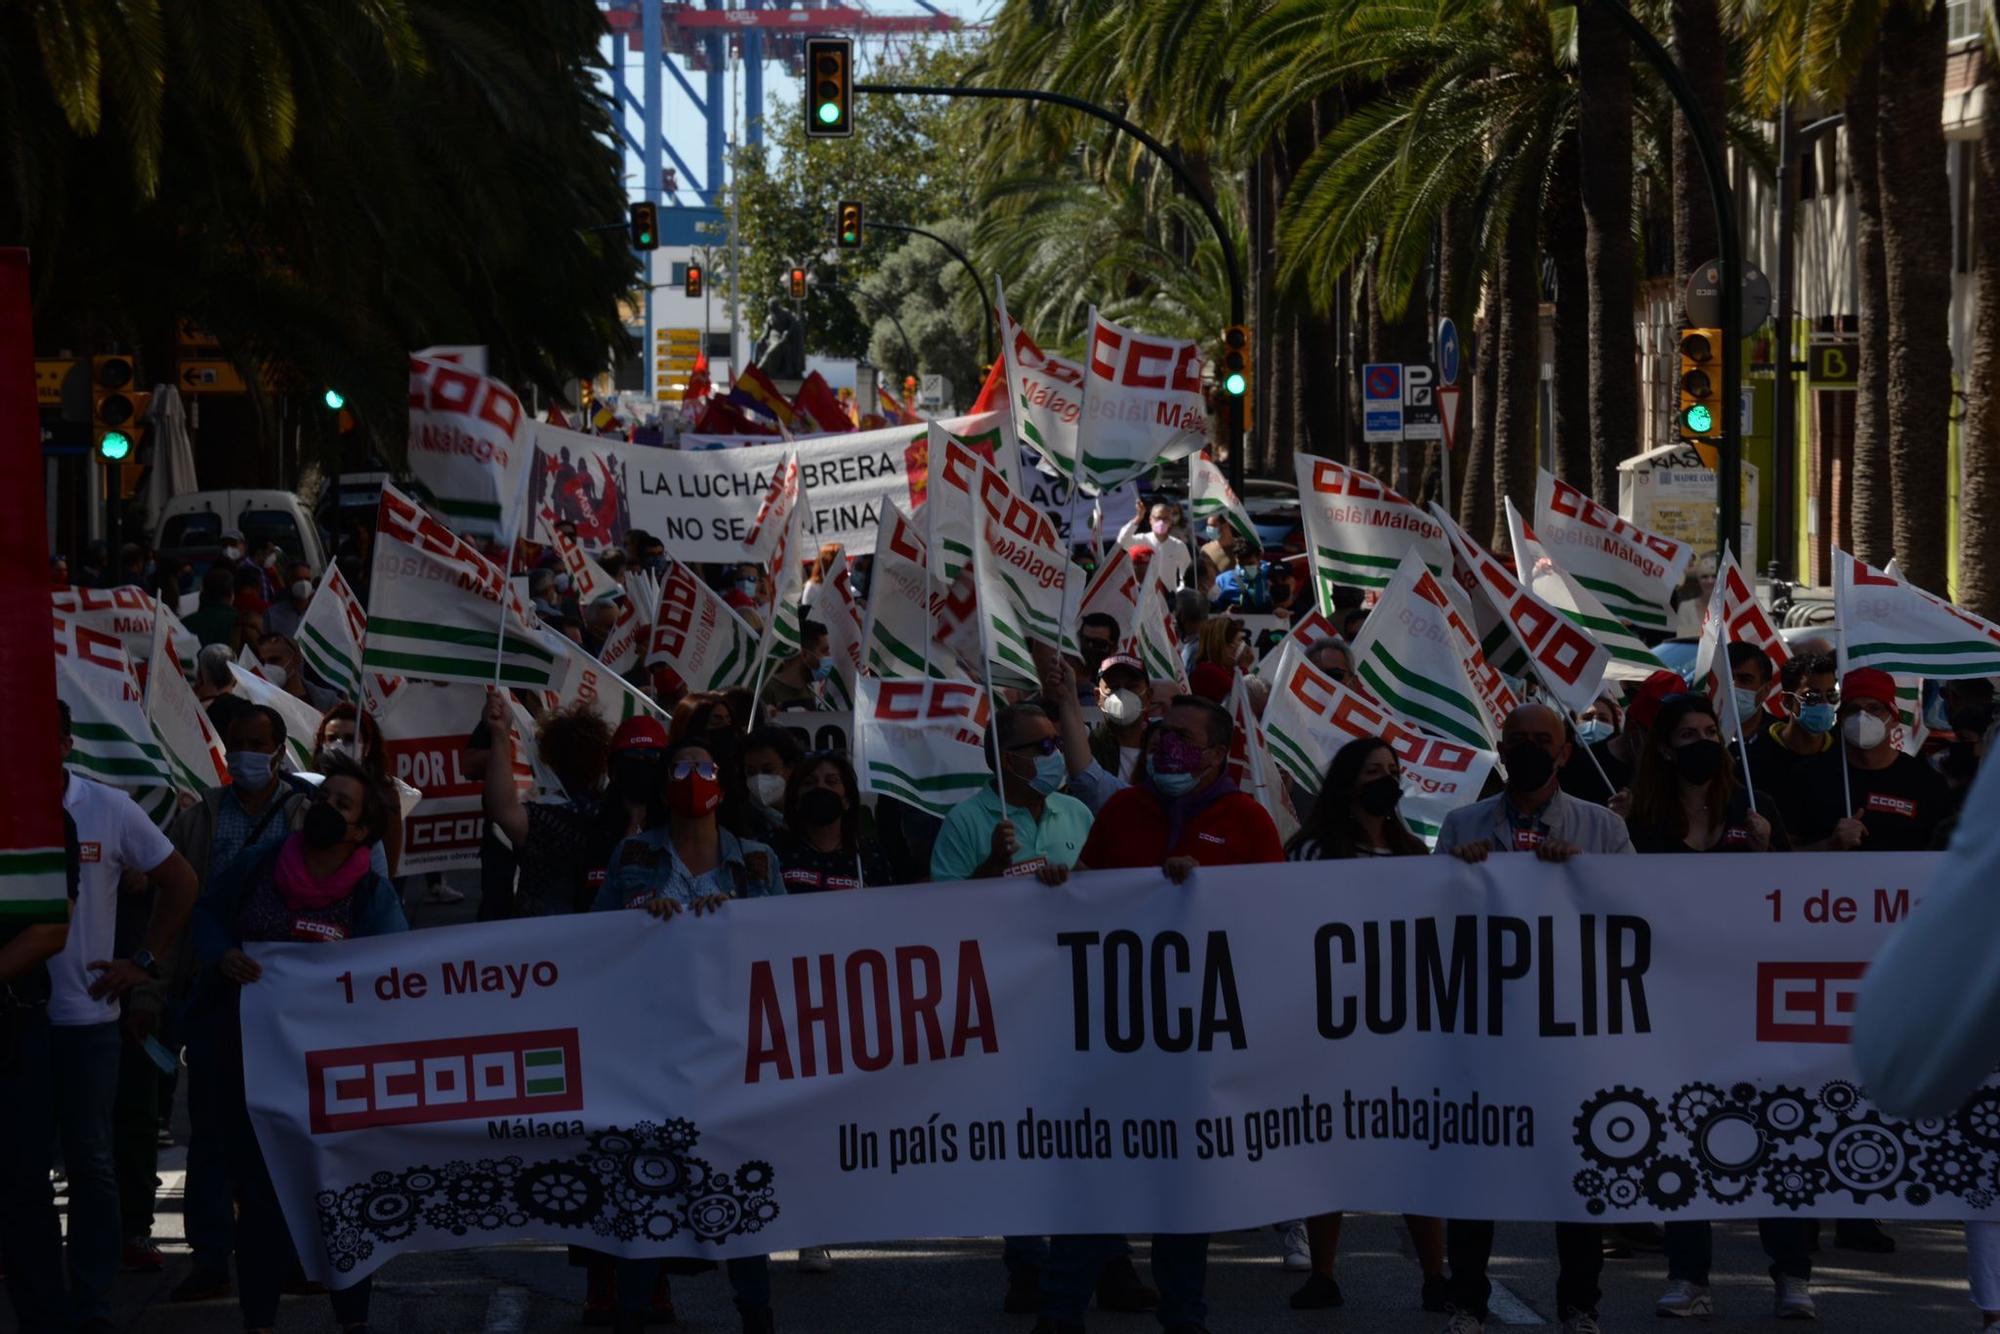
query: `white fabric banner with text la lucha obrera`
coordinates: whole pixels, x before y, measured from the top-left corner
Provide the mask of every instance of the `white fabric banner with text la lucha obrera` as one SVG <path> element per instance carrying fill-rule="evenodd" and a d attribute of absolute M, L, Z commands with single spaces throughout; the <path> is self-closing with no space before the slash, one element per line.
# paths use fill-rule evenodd
<path fill-rule="evenodd" d="M 1444 856 L 1205 869 L 1173 888 L 1154 869 L 1079 873 L 1064 886 L 992 881 L 730 902 L 709 918 L 601 914 L 472 925 L 329 945 L 254 944 L 264 974 L 241 1009 L 251 1114 L 308 1273 L 345 1286 L 399 1253 L 535 1238 L 630 1254 L 732 1257 L 816 1244 L 933 1236 L 1230 1230 L 1339 1207 L 1476 1218 L 1991 1217 L 2000 1144 L 2000 1085 L 1982 1090 L 1954 1117 L 1910 1123 L 1880 1113 L 1860 1086 L 1847 1042 L 1859 976 L 1938 866 L 1937 854 L 1817 853 L 1706 857 L 1580 857 L 1562 867 L 1507 853 L 1474 867 Z"/>

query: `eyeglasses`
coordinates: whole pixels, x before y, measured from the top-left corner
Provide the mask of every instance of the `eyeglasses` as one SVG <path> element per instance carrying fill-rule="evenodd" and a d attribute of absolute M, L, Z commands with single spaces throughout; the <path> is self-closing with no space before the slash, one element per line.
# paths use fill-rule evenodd
<path fill-rule="evenodd" d="M 1333 668 L 1329 670 L 1328 675 L 1337 682 L 1344 682 L 1348 677 L 1348 673 L 1346 669 L 1340 668 Z"/>
<path fill-rule="evenodd" d="M 1007 747 L 1011 751 L 1020 751 L 1031 750 L 1036 754 L 1045 756 L 1057 753 L 1060 747 L 1059 739 L 1053 737 L 1047 737 L 1036 740 L 1020 743 Z"/>
<path fill-rule="evenodd" d="M 1841 699 L 1840 691 L 1836 688 L 1828 691 L 1809 689 L 1793 692 L 1792 697 L 1802 705 L 1828 704 L 1838 706 Z"/>
<path fill-rule="evenodd" d="M 717 775 L 717 766 L 711 761 L 702 761 L 682 760 L 673 765 L 672 778 L 677 781 L 686 779 L 695 774 L 706 780 L 714 780 Z"/>

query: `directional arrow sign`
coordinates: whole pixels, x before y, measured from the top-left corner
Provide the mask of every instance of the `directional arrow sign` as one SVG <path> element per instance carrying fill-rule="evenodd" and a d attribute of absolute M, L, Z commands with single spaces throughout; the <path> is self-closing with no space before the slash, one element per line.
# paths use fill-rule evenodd
<path fill-rule="evenodd" d="M 177 381 L 184 393 L 243 393 L 248 390 L 245 382 L 234 364 L 224 359 L 180 360 L 177 365 Z"/>
<path fill-rule="evenodd" d="M 1460 370 L 1461 350 L 1458 333 L 1454 321 L 1447 317 L 1441 320 L 1438 327 L 1436 342 L 1439 381 L 1442 386 L 1451 386 L 1456 384 Z"/>

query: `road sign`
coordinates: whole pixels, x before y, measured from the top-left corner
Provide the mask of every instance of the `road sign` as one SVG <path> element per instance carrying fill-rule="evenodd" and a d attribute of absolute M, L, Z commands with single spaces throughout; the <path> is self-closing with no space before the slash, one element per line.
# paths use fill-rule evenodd
<path fill-rule="evenodd" d="M 62 381 L 76 363 L 75 359 L 36 359 L 34 363 L 36 380 L 37 402 L 39 406 L 61 406 Z"/>
<path fill-rule="evenodd" d="M 952 391 L 952 385 L 948 378 L 941 374 L 931 373 L 921 376 L 918 399 L 920 405 L 932 408 L 937 408 L 942 406 Z"/>
<path fill-rule="evenodd" d="M 1858 344 L 1852 341 L 1814 338 L 1809 345 L 1807 381 L 1810 388 L 1829 390 L 1855 390 L 1858 383 Z"/>
<path fill-rule="evenodd" d="M 221 348 L 220 340 L 190 319 L 184 317 L 176 321 L 176 343 L 179 348 L 186 350 L 211 350 Z"/>
<path fill-rule="evenodd" d="M 1403 368 L 1404 404 L 1402 438 L 1407 441 L 1428 441 L 1442 439 L 1442 430 L 1434 397 L 1435 374 L 1429 365 L 1405 364 Z"/>
<path fill-rule="evenodd" d="M 1433 393 L 1438 413 L 1442 444 L 1446 451 L 1453 450 L 1457 427 L 1459 406 L 1464 390 L 1456 384 L 1439 385 Z"/>
<path fill-rule="evenodd" d="M 1717 328 L 1722 324 L 1720 299 L 1721 275 L 1719 260 L 1698 266 L 1689 276 L 1684 291 L 1684 309 L 1689 324 L 1694 327 Z M 1769 318 L 1772 300 L 1771 286 L 1767 277 L 1754 267 L 1745 265 L 1742 278 L 1741 323 L 1739 333 L 1746 337 L 1764 324 Z"/>
<path fill-rule="evenodd" d="M 1364 440 L 1370 443 L 1400 441 L 1403 437 L 1402 365 L 1395 363 L 1371 363 L 1364 365 L 1362 379 L 1364 418 Z"/>
<path fill-rule="evenodd" d="M 1436 349 L 1439 383 L 1443 386 L 1454 386 L 1457 382 L 1460 369 L 1461 350 L 1458 333 L 1454 321 L 1447 317 L 1440 320 L 1436 337 Z"/>
<path fill-rule="evenodd" d="M 176 371 L 176 381 L 183 393 L 245 393 L 248 387 L 234 364 L 224 359 L 195 359 L 178 361 Z"/>

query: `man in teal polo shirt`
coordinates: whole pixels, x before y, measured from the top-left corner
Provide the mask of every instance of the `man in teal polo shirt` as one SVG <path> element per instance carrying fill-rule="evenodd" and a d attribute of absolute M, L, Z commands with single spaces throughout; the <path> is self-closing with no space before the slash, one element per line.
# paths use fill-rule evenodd
<path fill-rule="evenodd" d="M 935 880 L 949 881 L 1033 874 L 1050 885 L 1062 883 L 1079 856 L 1091 828 L 1092 816 L 1085 804 L 1058 791 L 1069 776 L 1056 725 L 1039 705 L 1021 704 L 999 710 L 994 720 L 1001 764 L 995 788 L 986 789 L 955 807 L 943 823 L 932 852 L 931 874 Z"/>

